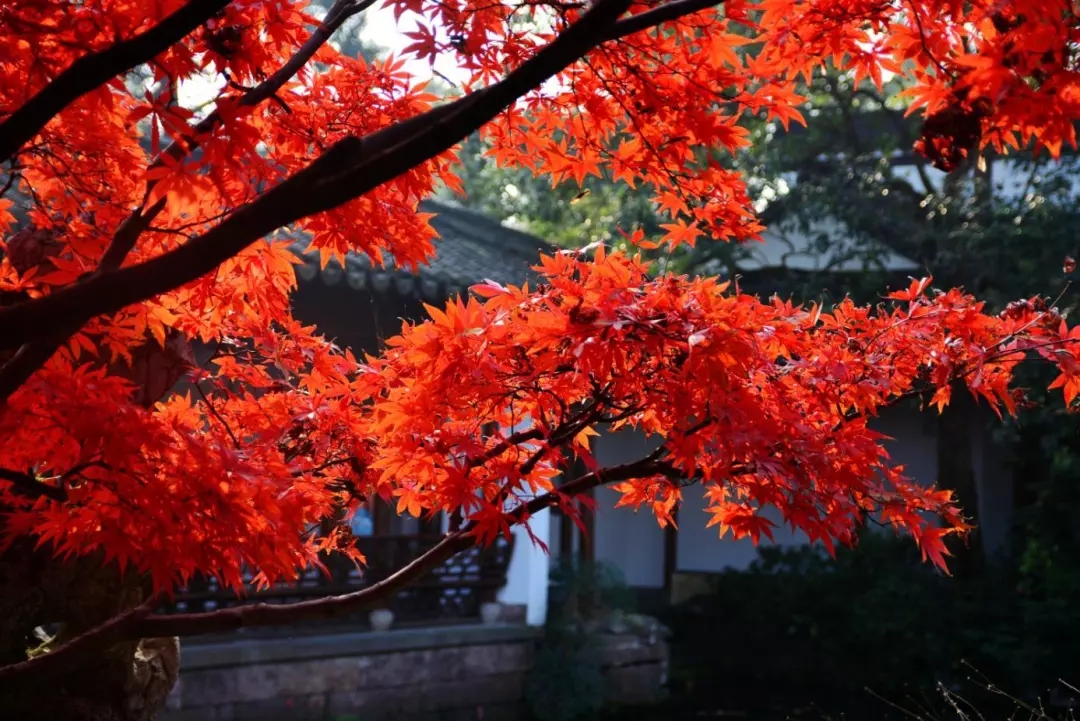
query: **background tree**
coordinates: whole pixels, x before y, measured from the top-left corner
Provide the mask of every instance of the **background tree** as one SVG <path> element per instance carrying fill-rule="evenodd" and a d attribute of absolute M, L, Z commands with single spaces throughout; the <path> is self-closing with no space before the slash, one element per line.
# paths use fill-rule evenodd
<path fill-rule="evenodd" d="M 845 75 L 827 74 L 810 85 L 814 123 L 804 132 L 782 134 L 750 150 L 766 182 L 784 185 L 785 192 L 775 197 L 767 212 L 768 222 L 810 233 L 821 248 L 845 248 L 836 258 L 861 260 L 871 266 L 875 255 L 885 248 L 917 261 L 943 287 L 964 287 L 1000 310 L 1016 297 L 1061 293 L 1072 268 L 1061 268 L 1076 251 L 1076 230 L 1080 229 L 1074 186 L 1076 159 L 1058 162 L 1024 153 L 1003 158 L 990 153 L 978 154 L 944 174 L 909 149 L 922 132 L 922 125 L 904 116 L 904 107 L 866 81 L 856 87 Z M 969 447 L 970 413 L 960 404 L 953 404 L 938 417 L 938 463 L 940 483 L 955 490 L 966 508 L 976 508 L 978 501 Z M 847 293 L 869 301 L 876 292 L 871 281 L 848 275 L 842 285 L 834 279 L 829 291 L 837 297 Z M 981 545 L 973 536 L 954 568 L 967 574 L 982 565 Z M 694 250 L 695 262 L 708 267 L 712 249 L 704 245 Z M 781 289 L 802 296 L 814 291 L 803 284 Z M 1073 304 L 1071 293 L 1057 297 L 1067 311 Z M 1004 162 L 1015 165 L 1006 188 Z M 891 80 L 893 92 L 903 90 L 903 80 Z M 1043 425 L 1028 414 L 1023 424 Z M 830 218 L 836 223 L 823 228 L 818 220 Z"/>
<path fill-rule="evenodd" d="M 498 161 L 564 182 L 599 175 L 655 189 L 666 244 L 747 239 L 760 229 L 742 175 L 717 159 L 745 144 L 744 113 L 762 113 L 783 125 L 798 119 L 796 81 L 830 59 L 861 76 L 906 71 L 928 120 L 922 149 L 939 164 L 955 164 L 984 144 L 1038 144 L 1055 153 L 1072 135 L 1076 76 L 1065 53 L 1078 29 L 1047 0 L 1018 17 L 981 6 L 913 2 L 901 9 L 835 0 L 819 3 L 676 0 L 666 3 L 601 0 L 587 8 L 551 3 L 400 2 L 392 10 L 420 15 L 407 53 L 422 59 L 447 54 L 472 74 L 461 97 L 442 103 L 396 62 L 345 56 L 327 41 L 371 1 L 337 0 L 318 23 L 291 1 L 170 0 L 148 9 L 113 0 L 79 4 L 16 0 L 0 12 L 9 43 L 0 48 L 0 154 L 25 207 L 6 199 L 0 216 L 7 237 L 0 275 L 7 304 L 0 310 L 3 551 L 0 704 L 21 718 L 149 718 L 176 676 L 175 637 L 348 614 L 392 592 L 465 547 L 487 541 L 549 505 L 573 511 L 575 496 L 602 483 L 615 483 L 625 505 L 648 506 L 666 524 L 686 485 L 700 485 L 719 531 L 757 539 L 773 526 L 759 511 L 778 507 L 786 522 L 827 545 L 851 543 L 866 511 L 914 537 L 926 558 L 943 566 L 944 537 L 967 529 L 949 492 L 917 487 L 894 466 L 865 422 L 887 404 L 923 391 L 940 407 L 958 379 L 989 403 L 1013 409 L 1012 371 L 1029 354 L 1054 362 L 1068 404 L 1080 389 L 1073 336 L 1056 309 L 1033 302 L 992 317 L 961 291 L 933 294 L 918 280 L 877 311 L 843 302 L 830 312 L 733 293 L 716 280 L 649 275 L 649 265 L 624 253 L 544 257 L 545 284 L 532 291 L 486 284 L 390 341 L 386 353 L 360 363 L 290 317 L 294 257 L 274 232 L 291 225 L 327 258 L 353 251 L 414 266 L 432 255 L 432 233 L 416 204 L 440 183 L 455 187 L 453 147 L 481 128 Z M 246 569 L 262 584 L 288 579 L 329 551 L 358 555 L 343 527 L 312 531 L 373 492 L 396 500 L 401 512 L 462 517 L 439 544 L 382 583 L 349 595 L 277 607 L 256 605 L 168 617 L 155 612 L 165 595 L 199 571 L 241 590 Z M 598 469 L 587 448 L 592 428 L 609 423 L 663 436 L 660 449 L 626 465 Z M 184 83 L 211 75 L 226 81 L 211 108 L 191 109 L 179 101 Z M 167 394 L 200 344 L 210 345 L 214 358 L 191 372 L 196 393 Z M 40 645 L 33 629 L 59 622 L 60 634 Z M 577 478 L 559 478 L 574 457 L 589 469 Z M 755 52 L 741 57 L 731 50 L 749 39 Z"/>

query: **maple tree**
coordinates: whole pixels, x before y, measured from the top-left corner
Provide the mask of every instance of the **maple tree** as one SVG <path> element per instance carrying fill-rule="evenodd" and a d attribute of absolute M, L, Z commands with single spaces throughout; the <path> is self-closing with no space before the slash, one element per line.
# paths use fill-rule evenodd
<path fill-rule="evenodd" d="M 54 598 L 6 622 L 0 685 L 60 677 L 70 692 L 92 694 L 108 664 L 88 670 L 86 658 L 111 658 L 130 669 L 136 641 L 346 614 L 387 595 L 460 550 L 490 540 L 549 505 L 578 513 L 578 493 L 614 483 L 625 505 L 650 508 L 664 524 L 692 482 L 707 494 L 710 524 L 738 536 L 769 536 L 768 506 L 821 544 L 847 543 L 867 512 L 913 536 L 931 561 L 944 567 L 945 537 L 969 527 L 947 492 L 914 485 L 889 458 L 868 422 L 883 405 L 917 393 L 942 408 L 958 381 L 994 408 L 1015 409 L 1012 371 L 1029 355 L 1056 364 L 1067 404 L 1080 392 L 1075 331 L 1038 297 L 991 316 L 962 291 L 936 292 L 922 279 L 875 309 L 844 301 L 831 310 L 751 297 L 715 279 L 655 275 L 640 257 L 602 251 L 537 258 L 544 282 L 534 289 L 486 283 L 393 338 L 378 357 L 356 358 L 290 317 L 295 259 L 278 229 L 302 230 L 326 261 L 353 251 L 413 267 L 431 257 L 433 232 L 416 205 L 439 184 L 454 186 L 456 144 L 481 129 L 494 162 L 577 182 L 604 169 L 620 182 L 651 187 L 666 219 L 661 237 L 630 236 L 643 249 L 715 240 L 752 240 L 760 228 L 740 176 L 715 158 L 747 142 L 739 119 L 749 112 L 801 123 L 796 82 L 827 63 L 859 78 L 905 73 L 912 108 L 927 115 L 919 149 L 945 169 L 983 148 L 1036 146 L 1053 154 L 1075 141 L 1073 123 L 1080 111 L 1073 50 L 1078 20 L 1061 0 L 1026 2 L 1022 13 L 990 2 L 819 0 L 600 0 L 595 3 L 392 0 L 384 11 L 420 18 L 403 57 L 452 56 L 471 76 L 461 97 L 442 101 L 406 70 L 402 58 L 373 61 L 342 55 L 327 40 L 374 0 L 339 0 L 317 21 L 294 0 L 165 0 L 149 5 L 121 0 L 13 0 L 0 8 L 0 25 L 11 40 L 0 47 L 0 156 L 8 164 L 7 188 L 30 201 L 0 200 L 5 252 L 0 271 L 1 504 L 5 563 L 96 570 L 110 600 L 72 615 Z M 160 600 L 198 571 L 240 590 L 246 568 L 263 584 L 289 579 L 330 551 L 358 556 L 343 528 L 310 531 L 373 493 L 396 501 L 399 512 L 461 516 L 440 544 L 380 584 L 344 596 L 284 606 L 253 605 L 199 614 L 157 615 Z M 666 440 L 656 452 L 617 467 L 596 467 L 587 440 L 602 425 L 636 427 Z M 181 82 L 210 73 L 226 81 L 210 112 L 199 114 L 179 102 Z M 59 620 L 66 629 L 48 652 L 25 658 L 26 627 Z M 560 477 L 572 456 L 588 464 L 580 478 Z M 198 392 L 167 393 L 188 372 Z M 210 363 L 194 364 L 197 343 L 214 348 Z"/>

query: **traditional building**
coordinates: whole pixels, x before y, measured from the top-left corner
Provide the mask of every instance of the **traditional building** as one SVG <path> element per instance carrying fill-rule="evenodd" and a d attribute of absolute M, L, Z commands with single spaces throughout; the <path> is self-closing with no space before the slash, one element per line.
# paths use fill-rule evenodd
<path fill-rule="evenodd" d="M 523 611 L 529 625 L 542 625 L 546 612 L 548 577 L 551 559 L 567 555 L 615 565 L 642 598 L 668 602 L 679 579 L 747 566 L 757 554 L 749 541 L 718 540 L 713 529 L 707 529 L 702 495 L 689 487 L 679 514 L 679 529 L 661 530 L 652 514 L 613 507 L 618 496 L 606 487 L 593 492 L 599 506 L 583 532 L 568 521 L 546 511 L 532 518 L 531 531 L 551 549 L 550 559 L 518 528 L 512 545 L 465 552 L 398 597 L 395 607 L 402 621 L 427 622 L 476 618 L 481 601 L 493 598 Z M 536 278 L 532 268 L 540 253 L 554 250 L 543 240 L 507 227 L 467 209 L 437 201 L 425 201 L 421 211 L 436 214 L 430 223 L 439 235 L 434 260 L 414 274 L 393 264 L 375 268 L 365 257 L 349 256 L 344 266 L 334 262 L 321 269 L 314 254 L 299 269 L 300 286 L 293 305 L 298 319 L 318 325 L 322 333 L 357 352 L 373 352 L 400 329 L 401 319 L 420 320 L 427 317 L 422 304 L 441 305 L 484 278 L 517 285 Z M 375 499 L 353 527 L 371 564 L 362 574 L 344 565 L 328 580 L 313 572 L 298 587 L 268 592 L 277 601 L 351 590 L 382 578 L 426 549 L 445 531 L 445 519 L 423 520 L 397 515 L 389 505 Z M 754 244 L 738 257 L 737 269 L 747 290 L 768 295 L 778 273 L 791 272 L 817 277 L 827 286 L 829 275 L 874 272 L 898 282 L 920 270 L 913 261 L 888 251 L 874 253 L 874 268 L 831 250 L 821 251 L 813 241 L 813 230 L 767 229 L 760 244 Z M 1012 480 L 1003 452 L 990 442 L 991 419 L 971 404 L 969 445 L 980 499 L 976 515 L 982 525 L 982 542 L 989 553 L 1001 547 L 1008 530 L 1012 505 Z M 937 482 L 938 438 L 934 415 L 907 405 L 888 409 L 875 425 L 892 438 L 890 452 L 920 482 Z M 645 456 L 657 441 L 627 430 L 594 438 L 595 457 L 604 465 L 614 465 Z M 804 543 L 806 539 L 777 528 L 776 544 Z M 189 595 L 189 603 L 220 603 L 221 594 Z"/>
<path fill-rule="evenodd" d="M 317 253 L 306 253 L 306 242 L 298 241 L 293 248 L 306 262 L 298 268 L 298 289 L 294 296 L 294 315 L 302 322 L 316 325 L 322 334 L 358 354 L 379 352 L 385 339 L 399 333 L 403 319 L 418 321 L 427 317 L 423 304 L 441 306 L 484 279 L 519 285 L 536 277 L 531 268 L 542 253 L 554 250 L 536 237 L 512 230 L 484 216 L 447 203 L 432 200 L 422 203 L 420 211 L 436 214 L 430 223 L 438 235 L 435 258 L 415 274 L 395 266 L 392 258 L 377 268 L 364 256 L 350 254 L 343 265 L 334 260 L 321 269 Z M 497 600 L 505 607 L 504 616 L 541 626 L 546 616 L 548 560 L 520 528 L 512 542 L 498 541 L 490 548 L 474 548 L 457 555 L 399 593 L 388 605 L 396 625 L 477 621 L 482 603 Z M 235 603 L 261 601 L 282 603 L 353 591 L 383 579 L 437 543 L 446 530 L 447 518 L 421 519 L 395 513 L 394 507 L 376 497 L 355 517 L 352 528 L 368 564 L 360 571 L 344 558 L 329 560 L 330 577 L 313 568 L 298 584 L 285 584 L 238 599 L 211 580 L 193 584 L 177 601 L 176 610 L 206 610 Z M 543 541 L 549 524 L 546 511 L 534 517 L 533 532 Z"/>

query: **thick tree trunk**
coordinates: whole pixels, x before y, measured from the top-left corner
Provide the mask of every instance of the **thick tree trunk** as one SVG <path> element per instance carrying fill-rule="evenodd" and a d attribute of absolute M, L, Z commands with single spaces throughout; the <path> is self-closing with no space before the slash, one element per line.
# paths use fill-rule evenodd
<path fill-rule="evenodd" d="M 147 590 L 145 581 L 130 574 L 122 575 L 114 565 L 103 565 L 100 558 L 80 558 L 66 563 L 53 558 L 50 548 L 34 550 L 30 543 L 18 543 L 0 557 L 0 665 L 21 662 L 30 653 L 46 653 L 49 646 L 78 634 L 141 602 Z M 58 677 L 32 679 L 17 686 L 0 686 L 0 716 L 24 721 L 152 721 L 163 708 L 167 696 L 176 681 L 179 669 L 179 646 L 176 639 L 155 639 L 122 643 L 97 656 L 85 659 L 77 669 Z M 40 639 L 41 627 L 59 626 L 60 631 L 51 643 Z"/>
<path fill-rule="evenodd" d="M 25 661 L 28 653 L 41 653 L 141 603 L 150 590 L 146 581 L 130 573 L 124 576 L 114 564 L 105 564 L 101 555 L 56 559 L 50 546 L 34 550 L 32 538 L 22 538 L 0 556 L 0 666 Z M 80 668 L 64 677 L 42 679 L 15 687 L 0 686 L 0 717 L 27 721 L 151 721 L 164 706 L 165 699 L 175 683 L 179 666 L 179 647 L 176 639 L 154 639 L 118 645 L 100 656 L 85 659 Z M 131 364 L 112 363 L 109 370 L 134 382 L 137 388 L 133 401 L 149 408 L 167 393 L 195 361 L 189 341 L 177 332 L 169 330 L 163 345 L 148 336 L 146 344 L 133 348 Z M 5 251 L 9 260 L 22 274 L 35 267 L 43 273 L 54 268 L 51 257 L 60 247 L 51 233 L 27 227 L 8 240 Z M 59 627 L 58 635 L 49 642 L 40 637 L 43 628 Z M 0 508 L 0 536 L 3 532 L 3 508 Z M 0 298 L 0 306 L 16 300 Z"/>

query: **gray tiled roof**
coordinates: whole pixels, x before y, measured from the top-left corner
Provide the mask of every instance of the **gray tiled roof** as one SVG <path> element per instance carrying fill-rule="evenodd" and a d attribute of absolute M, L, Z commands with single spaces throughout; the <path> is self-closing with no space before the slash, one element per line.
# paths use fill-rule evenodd
<path fill-rule="evenodd" d="M 392 258 L 388 258 L 384 267 L 374 267 L 368 257 L 358 254 L 349 254 L 344 268 L 334 260 L 320 271 L 317 253 L 304 253 L 307 241 L 299 241 L 291 247 L 308 262 L 297 269 L 302 282 L 310 282 L 317 277 L 330 286 L 343 280 L 357 291 L 369 287 L 382 293 L 392 288 L 402 295 L 413 295 L 429 301 L 461 292 L 471 285 L 489 279 L 505 284 L 535 283 L 537 276 L 530 268 L 537 263 L 542 252 L 553 252 L 554 248 L 540 238 L 508 227 L 477 212 L 442 201 L 426 200 L 420 204 L 420 211 L 437 215 L 429 222 L 439 236 L 435 241 L 436 255 L 428 265 L 420 267 L 416 274 L 395 266 Z"/>

